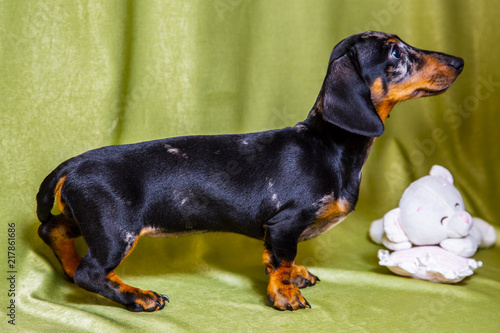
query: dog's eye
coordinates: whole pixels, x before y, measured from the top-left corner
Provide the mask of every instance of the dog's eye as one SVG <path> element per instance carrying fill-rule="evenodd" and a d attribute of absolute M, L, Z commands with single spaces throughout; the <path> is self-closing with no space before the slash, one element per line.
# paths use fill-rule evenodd
<path fill-rule="evenodd" d="M 398 47 L 396 45 L 392 50 L 391 55 L 396 59 L 400 59 L 401 57 L 401 53 Z"/>

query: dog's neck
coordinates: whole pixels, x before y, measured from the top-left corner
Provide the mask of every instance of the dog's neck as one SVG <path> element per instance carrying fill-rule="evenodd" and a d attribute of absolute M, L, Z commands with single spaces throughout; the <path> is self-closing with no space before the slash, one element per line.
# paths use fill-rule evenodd
<path fill-rule="evenodd" d="M 341 164 L 336 166 L 343 168 L 344 175 L 347 175 L 346 179 L 343 179 L 347 188 L 349 184 L 359 184 L 361 172 L 370 151 L 375 138 L 363 136 L 349 132 L 339 127 L 324 120 L 320 112 L 317 108 L 313 108 L 306 119 L 298 124 L 307 128 L 310 132 L 313 135 L 327 147 L 326 154 L 331 150 L 332 163 Z"/>
<path fill-rule="evenodd" d="M 329 145 L 334 144 L 335 146 L 348 147 L 353 153 L 353 155 L 365 156 L 364 152 L 369 153 L 368 149 L 374 141 L 374 137 L 369 137 L 349 132 L 329 122 L 324 120 L 319 109 L 315 107 L 310 112 L 306 120 L 298 123 L 305 126 L 318 136 L 325 144 Z"/>

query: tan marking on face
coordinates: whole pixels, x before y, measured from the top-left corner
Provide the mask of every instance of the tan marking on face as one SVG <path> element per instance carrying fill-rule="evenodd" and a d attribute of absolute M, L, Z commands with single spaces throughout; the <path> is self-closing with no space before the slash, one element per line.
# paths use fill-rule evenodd
<path fill-rule="evenodd" d="M 387 89 L 387 93 L 383 93 L 382 78 L 377 78 L 370 88 L 373 103 L 382 121 L 385 121 L 393 107 L 399 102 L 429 95 L 435 95 L 445 91 L 454 81 L 458 75 L 456 71 L 432 55 L 422 54 L 424 64 L 418 71 L 415 63 L 412 73 L 404 80 L 398 83 L 388 82 Z"/>
<path fill-rule="evenodd" d="M 385 44 L 399 44 L 399 41 L 397 39 L 393 38 L 390 38 L 386 40 Z"/>
<path fill-rule="evenodd" d="M 371 93 L 372 99 L 377 101 L 382 99 L 385 96 L 383 88 L 382 78 L 378 77 L 373 83 L 370 89 Z"/>
<path fill-rule="evenodd" d="M 371 96 L 373 103 L 376 107 L 377 112 L 383 123 L 384 123 L 392 108 L 382 104 L 384 100 L 385 96 L 385 91 L 384 93 L 382 78 L 379 77 L 375 80 L 370 88 Z"/>
<path fill-rule="evenodd" d="M 421 97 L 420 94 L 415 94 L 416 91 L 421 90 L 438 91 L 449 87 L 456 77 L 456 72 L 447 65 L 443 64 L 433 57 L 428 55 L 423 55 L 425 65 L 401 83 L 395 84 L 388 83 L 388 93 L 385 99 L 394 103 L 400 102 L 406 100 Z M 437 77 L 441 80 L 436 80 Z"/>

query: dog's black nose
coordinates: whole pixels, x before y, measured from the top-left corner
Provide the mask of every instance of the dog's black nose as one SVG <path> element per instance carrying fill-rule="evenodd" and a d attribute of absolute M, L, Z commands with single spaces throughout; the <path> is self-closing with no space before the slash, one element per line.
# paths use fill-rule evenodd
<path fill-rule="evenodd" d="M 453 57 L 450 62 L 449 65 L 449 66 L 453 67 L 456 71 L 460 73 L 463 69 L 464 65 L 464 61 L 462 58 L 458 57 Z"/>

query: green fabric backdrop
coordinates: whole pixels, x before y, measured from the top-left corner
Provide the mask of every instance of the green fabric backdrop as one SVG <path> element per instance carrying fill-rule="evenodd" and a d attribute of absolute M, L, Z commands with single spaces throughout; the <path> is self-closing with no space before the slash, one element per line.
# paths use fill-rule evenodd
<path fill-rule="evenodd" d="M 460 285 L 441 285 L 394 276 L 377 264 L 377 247 L 366 238 L 370 222 L 396 206 L 402 193 L 411 181 L 426 174 L 434 163 L 449 167 L 472 215 L 482 217 L 500 230 L 499 190 L 500 176 L 499 166 L 500 48 L 499 1 L 402 1 L 277 1 L 216 0 L 212 1 L 28 1 L 6 0 L 0 2 L 0 254 L 0 289 L 0 330 L 109 332 L 114 331 L 338 331 L 359 332 L 498 331 L 500 303 L 500 247 L 479 251 L 474 258 L 485 264 Z M 261 260 L 262 243 L 239 235 L 211 234 L 169 239 L 141 238 L 136 249 L 116 271 L 124 281 L 135 286 L 167 294 L 172 301 L 162 312 L 131 314 L 116 304 L 67 283 L 51 250 L 38 238 L 34 197 L 43 178 L 63 160 L 95 147 L 189 134 L 243 133 L 293 125 L 306 117 L 319 91 L 332 47 L 344 37 L 366 30 L 379 30 L 394 33 L 416 47 L 437 50 L 464 57 L 466 65 L 463 74 L 445 95 L 398 104 L 387 123 L 386 134 L 377 140 L 364 171 L 360 200 L 356 212 L 338 227 L 313 240 L 300 244 L 297 262 L 305 264 L 323 280 L 316 286 L 302 291 L 314 308 L 295 312 L 278 312 L 267 306 L 265 293 L 267 280 Z M 16 223 L 15 298 L 8 297 L 8 223 Z M 10 300 L 15 299 L 16 313 L 15 327 L 7 323 Z"/>

